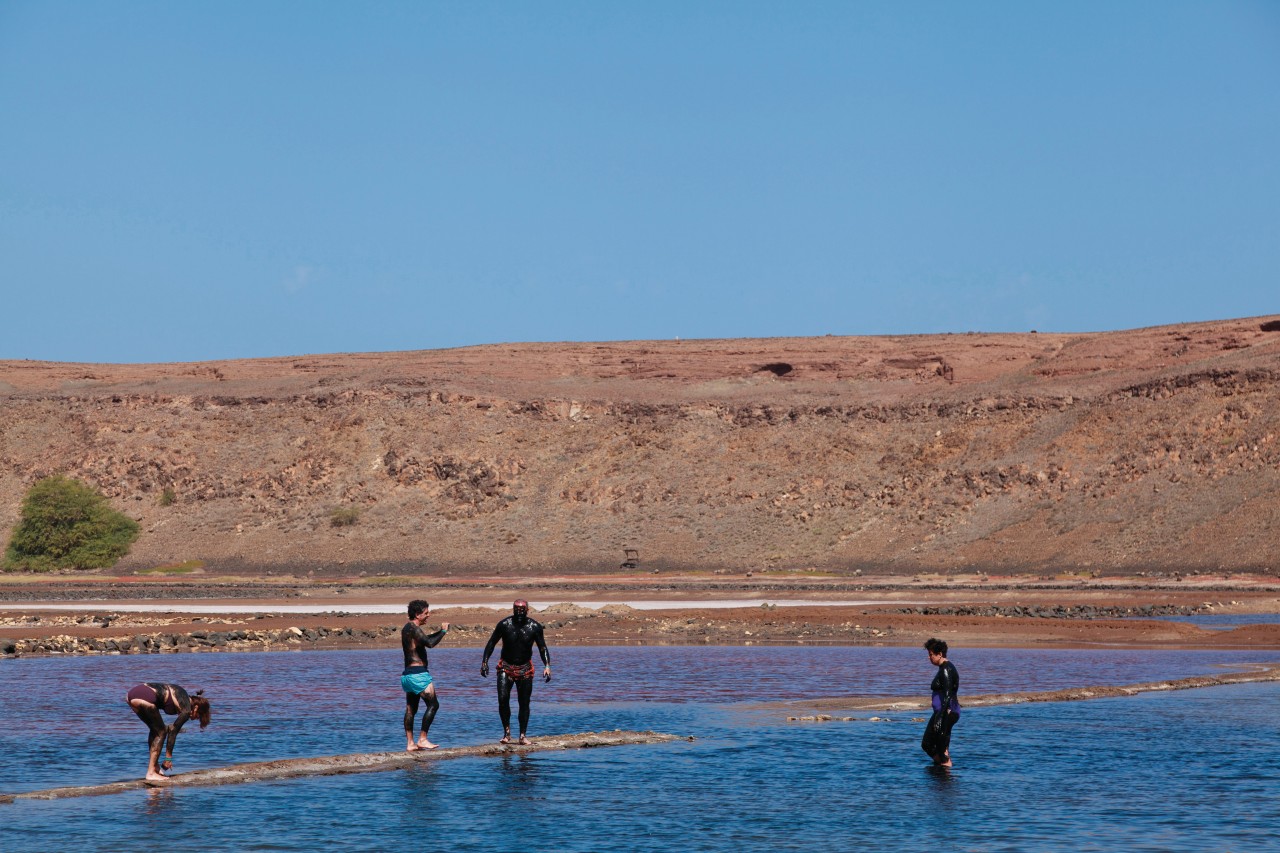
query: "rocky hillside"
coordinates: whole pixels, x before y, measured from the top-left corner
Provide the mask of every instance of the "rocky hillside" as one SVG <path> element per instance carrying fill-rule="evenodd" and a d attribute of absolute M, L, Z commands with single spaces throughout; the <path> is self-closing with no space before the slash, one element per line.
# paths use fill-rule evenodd
<path fill-rule="evenodd" d="M 625 548 L 637 548 L 644 568 L 745 570 L 778 567 L 913 573 L 921 571 L 1280 569 L 1280 318 L 1267 317 L 1094 334 L 1027 334 L 502 345 L 446 350 L 154 365 L 0 362 L 0 536 L 13 528 L 25 489 L 39 477 L 61 472 L 94 484 L 141 522 L 143 533 L 121 570 L 137 570 L 198 559 L 216 573 L 404 571 L 479 574 L 594 571 L 617 566 Z"/>

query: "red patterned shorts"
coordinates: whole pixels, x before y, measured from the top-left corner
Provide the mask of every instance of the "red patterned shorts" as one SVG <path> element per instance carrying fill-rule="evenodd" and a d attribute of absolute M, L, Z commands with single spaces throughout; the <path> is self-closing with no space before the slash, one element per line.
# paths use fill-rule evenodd
<path fill-rule="evenodd" d="M 497 665 L 499 671 L 506 674 L 510 680 L 515 681 L 530 680 L 534 678 L 535 672 L 535 666 L 533 661 L 531 660 L 522 665 L 512 664 L 500 659 Z"/>

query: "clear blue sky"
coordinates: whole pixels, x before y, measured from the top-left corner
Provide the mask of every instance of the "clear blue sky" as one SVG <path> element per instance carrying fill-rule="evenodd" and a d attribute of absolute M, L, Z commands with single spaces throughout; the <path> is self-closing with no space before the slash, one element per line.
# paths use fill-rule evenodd
<path fill-rule="evenodd" d="M 995 331 L 1091 331 L 1280 312 L 1280 3 L 1272 2 L 611 2 L 0 2 L 0 358 L 142 362 L 434 348 L 493 342 Z"/>

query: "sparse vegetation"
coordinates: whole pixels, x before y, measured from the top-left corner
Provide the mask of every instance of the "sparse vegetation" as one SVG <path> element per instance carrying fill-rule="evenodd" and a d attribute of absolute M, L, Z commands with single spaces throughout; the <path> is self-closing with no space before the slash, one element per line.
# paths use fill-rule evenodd
<path fill-rule="evenodd" d="M 161 493 L 157 501 L 158 505 L 161 507 L 168 507 L 175 503 L 176 499 L 176 494 L 173 488 L 167 486 Z"/>
<path fill-rule="evenodd" d="M 112 508 L 106 497 L 82 482 L 62 476 L 52 476 L 38 482 L 32 486 L 23 502 L 21 514 L 5 554 L 4 567 L 9 570 L 47 571 L 60 568 L 90 569 L 110 567 L 126 554 L 139 534 L 139 526 L 135 521 Z"/>
<path fill-rule="evenodd" d="M 354 507 L 338 507 L 331 510 L 329 514 L 330 525 L 333 527 L 345 527 L 354 526 L 359 520 L 359 510 Z"/>
<path fill-rule="evenodd" d="M 197 559 L 190 559 L 179 563 L 160 566 L 145 570 L 137 571 L 138 575 L 178 575 L 191 574 L 203 570 L 205 561 Z"/>

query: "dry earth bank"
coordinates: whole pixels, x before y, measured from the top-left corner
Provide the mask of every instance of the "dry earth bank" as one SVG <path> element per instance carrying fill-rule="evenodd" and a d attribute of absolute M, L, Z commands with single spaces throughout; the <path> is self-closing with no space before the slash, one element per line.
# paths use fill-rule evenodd
<path fill-rule="evenodd" d="M 216 575 L 428 573 L 453 577 L 597 572 L 617 566 L 625 548 L 637 548 L 644 569 L 754 570 L 809 566 L 847 575 L 1082 570 L 1091 573 L 1249 571 L 1275 575 L 1280 523 L 1280 317 L 1263 317 L 1094 334 L 970 334 L 885 337 L 498 345 L 449 350 L 153 365 L 0 362 L 0 531 L 12 529 L 24 491 L 39 477 L 61 472 L 90 482 L 141 523 L 144 532 L 120 571 L 194 565 Z"/>
<path fill-rule="evenodd" d="M 286 587 L 207 585 L 182 590 L 202 596 L 172 595 L 173 587 L 150 584 L 147 596 L 125 597 L 130 588 L 107 584 L 96 591 L 81 582 L 74 609 L 55 609 L 49 604 L 74 600 L 55 585 L 0 586 L 8 603 L 0 607 L 0 654 L 15 655 L 396 647 L 403 603 L 416 596 L 431 599 L 435 621 L 451 621 L 449 645 L 480 648 L 504 610 L 496 609 L 517 595 L 530 597 L 553 645 L 628 644 L 758 644 L 915 645 L 934 635 L 961 647 L 1109 646 L 1155 648 L 1280 649 L 1280 624 L 1248 624 L 1229 630 L 1210 630 L 1161 617 L 1193 613 L 1280 614 L 1280 586 L 1246 578 L 1206 578 L 1193 585 L 1144 586 L 1133 578 L 1074 585 L 1009 580 L 947 585 L 904 584 L 889 578 L 868 579 L 864 584 L 772 584 L 753 579 L 731 590 L 686 579 L 657 586 L 638 577 L 620 577 L 611 585 L 528 579 L 520 585 L 450 582 L 428 579 L 393 591 L 361 589 L 356 585 L 301 583 Z M 158 608 L 152 612 L 129 612 L 122 608 L 136 603 Z M 663 603 L 655 609 L 635 609 L 624 601 Z M 376 604 L 393 612 L 358 612 Z M 301 604 L 313 613 L 281 612 Z M 197 604 L 215 612 L 191 612 Z"/>

